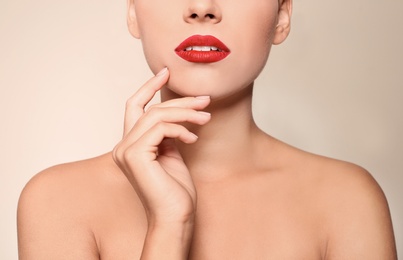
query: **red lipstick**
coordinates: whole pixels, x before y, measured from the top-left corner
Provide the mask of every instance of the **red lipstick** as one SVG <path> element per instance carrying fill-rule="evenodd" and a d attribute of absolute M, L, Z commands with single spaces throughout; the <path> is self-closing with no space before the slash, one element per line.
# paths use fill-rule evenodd
<path fill-rule="evenodd" d="M 186 61 L 198 63 L 210 63 L 217 62 L 227 57 L 231 53 L 227 46 L 219 40 L 213 36 L 209 35 L 193 35 L 182 42 L 175 50 L 176 54 Z"/>

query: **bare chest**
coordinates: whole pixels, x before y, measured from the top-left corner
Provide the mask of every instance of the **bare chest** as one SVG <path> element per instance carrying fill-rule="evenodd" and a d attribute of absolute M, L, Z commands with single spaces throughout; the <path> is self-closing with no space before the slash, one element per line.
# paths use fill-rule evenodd
<path fill-rule="evenodd" d="M 195 227 L 189 258 L 190 259 L 279 259 L 283 260 L 288 259 L 321 259 L 323 244 L 320 240 L 317 234 L 316 226 L 311 223 L 288 217 L 277 218 L 267 217 L 267 219 L 252 217 L 246 213 L 235 216 L 223 216 L 212 219 L 198 221 Z M 145 222 L 136 228 L 130 227 L 134 222 L 122 220 L 115 224 L 113 229 L 102 237 L 101 252 L 102 259 L 128 259 L 128 256 L 133 256 L 129 259 L 139 259 L 146 232 Z"/>
<path fill-rule="evenodd" d="M 202 213 L 197 217 L 194 236 L 189 259 L 285 259 L 321 259 L 323 254 L 322 231 L 313 218 L 303 214 L 294 208 L 274 207 L 264 207 L 258 203 L 251 202 L 249 203 L 240 203 L 241 207 L 228 203 L 221 213 L 217 211 Z"/>
<path fill-rule="evenodd" d="M 324 254 L 325 241 L 320 222 L 313 209 L 308 205 L 301 205 L 300 201 L 286 197 L 269 197 L 254 193 L 238 196 L 231 192 L 223 194 L 217 194 L 214 198 L 207 196 L 201 198 L 198 204 L 198 210 L 190 252 L 189 259 L 285 259 L 321 259 Z M 116 215 L 114 219 L 105 224 L 108 231 L 101 234 L 101 242 L 100 253 L 102 259 L 139 259 L 147 230 L 146 226 L 147 222 L 144 213 L 140 214 L 128 211 L 124 213 Z"/>

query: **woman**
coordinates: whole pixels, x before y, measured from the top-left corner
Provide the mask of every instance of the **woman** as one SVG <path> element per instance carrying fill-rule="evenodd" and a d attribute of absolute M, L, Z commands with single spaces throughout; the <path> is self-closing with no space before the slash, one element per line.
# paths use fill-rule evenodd
<path fill-rule="evenodd" d="M 262 132 L 254 122 L 251 109 L 253 83 L 266 63 L 272 44 L 279 44 L 285 40 L 290 30 L 292 0 L 219 1 L 215 0 L 128 0 L 128 22 L 130 34 L 142 41 L 145 55 L 151 69 L 156 75 L 141 87 L 127 102 L 123 140 L 110 153 L 88 160 L 56 166 L 46 170 L 36 176 L 28 183 L 21 196 L 18 215 L 20 259 L 370 259 L 396 259 L 394 239 L 387 202 L 381 190 L 370 174 L 358 166 L 311 154 L 289 146 Z M 146 105 L 160 89 L 162 102 L 145 109 Z"/>

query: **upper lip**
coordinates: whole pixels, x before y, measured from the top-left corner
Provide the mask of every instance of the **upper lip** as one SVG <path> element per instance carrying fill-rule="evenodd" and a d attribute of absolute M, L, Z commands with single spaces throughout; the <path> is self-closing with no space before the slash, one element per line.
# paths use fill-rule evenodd
<path fill-rule="evenodd" d="M 210 50 L 217 51 L 230 52 L 229 48 L 222 42 L 220 40 L 213 36 L 209 35 L 193 35 L 186 39 L 176 47 L 175 51 L 179 52 L 180 51 L 193 50 L 189 48 L 196 47 L 204 47 L 204 49 L 208 51 L 209 50 L 205 47 L 210 47 Z"/>

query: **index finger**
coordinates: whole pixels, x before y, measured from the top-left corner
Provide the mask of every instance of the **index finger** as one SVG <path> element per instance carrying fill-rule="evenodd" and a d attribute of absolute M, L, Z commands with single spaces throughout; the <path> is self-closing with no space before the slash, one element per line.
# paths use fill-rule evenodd
<path fill-rule="evenodd" d="M 149 103 L 154 96 L 155 96 L 156 92 L 160 90 L 168 80 L 169 76 L 169 70 L 165 67 L 156 75 L 150 79 L 141 87 L 137 90 L 135 94 L 128 99 L 126 103 L 125 119 L 124 126 L 124 137 L 128 133 L 138 119 L 143 115 L 145 106 Z"/>

